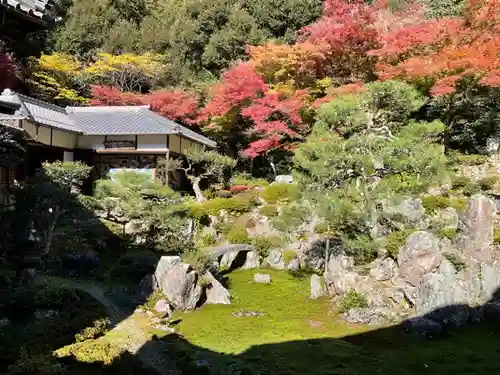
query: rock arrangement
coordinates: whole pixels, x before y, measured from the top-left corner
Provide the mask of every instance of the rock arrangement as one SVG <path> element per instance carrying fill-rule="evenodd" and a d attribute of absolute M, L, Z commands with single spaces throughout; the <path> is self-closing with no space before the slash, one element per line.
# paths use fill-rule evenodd
<path fill-rule="evenodd" d="M 256 311 L 239 311 L 241 312 L 236 312 L 231 315 L 234 317 L 253 317 L 262 316 L 266 315 L 262 312 Z"/>
<path fill-rule="evenodd" d="M 417 231 L 410 235 L 398 252 L 397 261 L 382 255 L 369 266 L 369 273 L 361 273 L 354 265 L 354 260 L 346 255 L 341 249 L 336 249 L 330 257 L 324 277 L 327 292 L 335 301 L 339 301 L 350 291 L 354 290 L 367 298 L 368 306 L 350 309 L 342 315 L 345 320 L 352 323 L 377 324 L 400 321 L 405 319 L 405 329 L 418 332 L 431 337 L 440 334 L 446 325 L 460 326 L 469 321 L 480 320 L 484 314 L 484 308 L 478 308 L 494 298 L 495 293 L 500 284 L 500 261 L 494 251 L 493 238 L 493 229 L 496 210 L 494 201 L 482 195 L 476 195 L 470 199 L 466 211 L 458 224 L 458 236 L 454 242 L 447 239 L 439 239 L 433 234 L 423 230 Z M 320 291 L 318 277 L 311 278 L 311 297 L 314 298 Z M 489 311 L 494 311 L 500 304 L 489 302 L 486 306 Z"/>

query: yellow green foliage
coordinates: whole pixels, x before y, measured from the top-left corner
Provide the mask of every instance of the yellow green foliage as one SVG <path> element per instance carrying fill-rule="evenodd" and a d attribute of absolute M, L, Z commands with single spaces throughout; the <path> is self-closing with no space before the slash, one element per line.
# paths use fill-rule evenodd
<path fill-rule="evenodd" d="M 466 263 L 455 253 L 446 252 L 442 254 L 453 266 L 457 272 L 459 272 L 466 269 L 467 267 Z"/>
<path fill-rule="evenodd" d="M 493 243 L 496 245 L 500 245 L 500 228 L 495 228 L 494 230 L 493 239 Z"/>
<path fill-rule="evenodd" d="M 85 68 L 84 73 L 92 75 L 98 75 L 112 71 L 117 71 L 126 68 L 132 68 L 140 70 L 150 76 L 155 76 L 161 73 L 165 66 L 162 61 L 164 56 L 158 54 L 150 53 L 139 55 L 127 53 L 116 55 L 101 52 L 96 57 L 96 61 Z"/>
<path fill-rule="evenodd" d="M 414 231 L 413 229 L 404 229 L 406 230 L 391 232 L 387 237 L 385 241 L 385 247 L 389 254 L 392 258 L 397 259 L 397 257 L 400 247 L 404 245 L 407 239 Z"/>
<path fill-rule="evenodd" d="M 73 357 L 77 361 L 86 363 L 101 362 L 107 365 L 111 364 L 122 355 L 123 351 L 119 348 L 111 344 L 111 343 L 100 340 L 88 340 L 76 343 L 66 346 L 55 351 L 54 354 L 57 358 Z"/>
<path fill-rule="evenodd" d="M 261 215 L 268 217 L 274 217 L 278 216 L 277 206 L 274 204 L 269 204 L 262 207 L 261 207 L 259 211 Z"/>
<path fill-rule="evenodd" d="M 262 187 L 269 186 L 269 182 L 265 179 L 261 178 L 253 178 L 251 175 L 247 174 L 240 173 L 235 175 L 231 178 L 231 184 L 234 185 L 239 185 L 246 186 L 250 188 L 258 187 Z"/>
<path fill-rule="evenodd" d="M 469 178 L 465 176 L 461 175 L 453 175 L 451 179 L 453 189 L 460 189 L 464 188 L 467 184 L 471 182 Z"/>
<path fill-rule="evenodd" d="M 108 330 L 110 326 L 110 321 L 106 318 L 101 318 L 103 319 L 98 319 L 94 321 L 92 326 L 86 328 L 79 333 L 75 335 L 76 342 L 81 342 L 90 339 L 95 339 L 100 337 L 104 335 Z"/>
<path fill-rule="evenodd" d="M 216 198 L 203 202 L 193 202 L 188 205 L 188 211 L 191 216 L 199 219 L 206 216 L 218 216 L 223 209 L 232 215 L 239 215 L 246 212 L 249 212 L 254 204 L 252 200 L 245 196 L 236 196 L 231 198 Z"/>
<path fill-rule="evenodd" d="M 452 228 L 444 228 L 446 229 L 442 229 L 439 234 L 442 236 L 440 237 L 445 237 L 449 239 L 453 239 L 456 238 L 458 234 L 456 229 Z"/>
<path fill-rule="evenodd" d="M 269 254 L 269 250 L 280 247 L 283 243 L 282 237 L 276 236 L 259 236 L 252 239 L 252 243 L 259 254 L 263 257 L 267 256 Z"/>
<path fill-rule="evenodd" d="M 237 225 L 232 228 L 227 235 L 227 239 L 230 243 L 237 244 L 246 244 L 250 243 L 250 239 L 246 230 L 244 226 Z"/>
<path fill-rule="evenodd" d="M 497 175 L 492 175 L 481 179 L 477 182 L 480 188 L 485 191 L 492 190 L 499 179 L 499 176 Z"/>
<path fill-rule="evenodd" d="M 481 191 L 481 187 L 476 183 L 472 182 L 470 182 L 463 188 L 462 193 L 466 196 L 471 196 L 480 192 Z"/>
<path fill-rule="evenodd" d="M 286 264 L 290 262 L 294 259 L 297 258 L 297 255 L 296 251 L 290 250 L 285 250 L 282 255 L 283 257 L 283 259 Z"/>
<path fill-rule="evenodd" d="M 200 274 L 204 273 L 211 268 L 212 264 L 212 260 L 208 252 L 203 249 L 197 248 L 190 248 L 182 254 L 182 258 L 185 263 L 189 264 Z"/>
<path fill-rule="evenodd" d="M 462 211 L 466 208 L 467 204 L 467 200 L 459 198 L 451 198 L 443 196 L 427 196 L 422 198 L 422 205 L 426 211 L 427 214 L 431 215 L 435 214 L 439 210 L 445 209 L 449 207 L 455 208 L 458 211 Z"/>
<path fill-rule="evenodd" d="M 38 60 L 39 67 L 44 70 L 46 70 L 60 73 L 61 74 L 77 76 L 82 73 L 82 65 L 75 57 L 65 53 L 58 53 L 56 52 L 50 55 L 42 54 Z"/>
<path fill-rule="evenodd" d="M 293 184 L 280 183 L 276 183 L 270 185 L 263 190 L 262 194 L 262 198 L 268 203 L 276 204 L 277 203 L 285 203 L 295 199 L 298 199 L 299 195 L 299 190 L 297 185 Z"/>
<path fill-rule="evenodd" d="M 315 227 L 315 233 L 320 234 L 324 234 L 328 232 L 329 228 L 329 227 L 328 223 L 324 222 L 320 223 L 318 223 Z"/>
<path fill-rule="evenodd" d="M 338 309 L 339 313 L 343 313 L 355 308 L 365 308 L 369 306 L 366 296 L 354 290 L 350 290 L 343 298 Z"/>

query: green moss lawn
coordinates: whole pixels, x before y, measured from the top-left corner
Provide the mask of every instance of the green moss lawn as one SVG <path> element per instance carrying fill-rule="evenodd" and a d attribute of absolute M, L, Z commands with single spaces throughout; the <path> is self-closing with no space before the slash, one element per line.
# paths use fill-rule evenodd
<path fill-rule="evenodd" d="M 176 314 L 177 328 L 181 336 L 175 339 L 175 348 L 183 347 L 182 354 L 188 353 L 190 359 L 205 359 L 214 367 L 235 363 L 238 369 L 249 367 L 253 372 L 268 374 L 313 374 L 317 375 L 350 374 L 368 375 L 375 374 L 412 374 L 459 375 L 500 373 L 500 363 L 497 359 L 500 352 L 500 337 L 493 328 L 481 325 L 473 326 L 452 333 L 447 337 L 433 342 L 408 337 L 400 328 L 348 326 L 330 312 L 327 300 L 308 301 L 309 279 L 297 279 L 285 272 L 269 270 L 235 271 L 228 275 L 234 302 L 229 306 L 206 306 L 194 312 Z M 270 273 L 273 280 L 271 285 L 253 283 L 253 275 L 256 271 Z M 232 313 L 243 310 L 260 311 L 266 315 L 255 317 L 233 317 Z"/>

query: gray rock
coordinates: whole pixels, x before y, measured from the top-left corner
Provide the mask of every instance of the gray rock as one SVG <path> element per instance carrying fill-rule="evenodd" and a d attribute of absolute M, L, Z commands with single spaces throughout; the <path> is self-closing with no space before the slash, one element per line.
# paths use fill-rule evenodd
<path fill-rule="evenodd" d="M 257 283 L 262 283 L 267 284 L 271 283 L 271 277 L 269 274 L 265 274 L 258 273 L 254 274 L 254 281 Z"/>
<path fill-rule="evenodd" d="M 459 224 L 459 216 L 455 208 L 451 207 L 447 207 L 439 212 L 439 220 L 442 224 L 445 229 L 457 229 Z"/>
<path fill-rule="evenodd" d="M 351 270 L 354 266 L 355 261 L 353 257 L 347 256 L 343 250 L 338 248 L 334 248 L 334 249 L 330 255 L 329 260 L 327 266 L 327 272 L 333 274 L 333 275 L 343 273 L 344 271 Z"/>
<path fill-rule="evenodd" d="M 246 260 L 244 266 L 243 264 L 243 269 L 249 269 L 260 268 L 260 258 L 257 252 L 253 251 L 249 251 L 246 255 Z"/>
<path fill-rule="evenodd" d="M 404 280 L 412 285 L 416 286 L 424 275 L 436 269 L 440 264 L 443 258 L 439 248 L 439 241 L 433 234 L 423 231 L 418 231 L 411 234 L 408 238 L 405 245 L 399 250 L 397 262 L 399 266 L 400 275 Z"/>
<path fill-rule="evenodd" d="M 457 245 L 459 249 L 477 261 L 490 263 L 492 261 L 493 249 L 493 240 L 494 220 L 496 213 L 496 206 L 492 200 L 483 195 L 475 195 L 469 201 L 465 216 L 459 227 L 460 232 L 457 238 Z"/>
<path fill-rule="evenodd" d="M 353 271 L 342 270 L 342 272 L 334 273 L 329 272 L 324 274 L 325 284 L 330 295 L 342 295 L 348 293 L 351 289 L 355 289 L 360 281 L 360 275 Z"/>
<path fill-rule="evenodd" d="M 310 299 L 316 299 L 321 297 L 325 294 L 322 281 L 320 276 L 316 274 L 313 274 L 310 279 Z"/>
<path fill-rule="evenodd" d="M 212 258 L 213 259 L 217 259 L 227 253 L 232 252 L 238 252 L 245 251 L 243 252 L 255 251 L 255 249 L 253 245 L 243 244 L 227 244 L 223 245 L 220 245 L 210 249 L 210 254 Z"/>
<path fill-rule="evenodd" d="M 169 303 L 164 299 L 159 299 L 156 303 L 154 307 L 155 312 L 162 315 L 162 317 L 169 318 L 171 317 L 172 311 Z"/>
<path fill-rule="evenodd" d="M 220 267 L 223 268 L 223 267 L 228 269 L 232 267 L 231 266 L 234 260 L 235 260 L 239 253 L 239 251 L 231 251 L 233 252 L 228 252 L 223 255 L 220 261 Z"/>
<path fill-rule="evenodd" d="M 400 203 L 396 208 L 396 212 L 402 215 L 410 222 L 414 224 L 422 220 L 425 214 L 425 211 L 422 205 L 422 201 L 419 199 L 407 198 Z"/>
<path fill-rule="evenodd" d="M 53 310 L 50 309 L 46 310 L 36 310 L 34 314 L 35 319 L 39 320 L 50 319 L 59 316 L 59 312 L 57 310 Z"/>
<path fill-rule="evenodd" d="M 0 318 L 0 329 L 4 328 L 10 325 L 10 320 L 8 318 L 4 317 L 2 318 Z"/>
<path fill-rule="evenodd" d="M 175 309 L 184 310 L 191 310 L 195 308 L 201 296 L 202 288 L 197 283 L 197 274 L 189 265 L 181 263 L 174 262 L 174 265 L 166 270 L 160 277 L 157 277 L 158 284 L 160 289 L 168 301 L 172 304 Z M 177 257 L 169 257 L 173 259 Z"/>
<path fill-rule="evenodd" d="M 275 177 L 275 182 L 278 183 L 286 183 L 290 184 L 293 183 L 294 180 L 292 175 L 279 175 Z"/>
<path fill-rule="evenodd" d="M 276 269 L 281 270 L 285 269 L 285 265 L 281 251 L 278 249 L 273 249 L 275 250 L 271 250 L 267 258 L 266 257 L 266 261 L 270 267 Z"/>
<path fill-rule="evenodd" d="M 374 263 L 373 261 L 372 267 L 370 271 L 370 276 L 374 278 L 377 281 L 383 281 L 391 279 L 395 275 L 397 266 L 395 261 L 389 257 L 384 259 L 377 259 Z"/>
<path fill-rule="evenodd" d="M 232 314 L 233 317 L 253 317 L 262 316 L 266 315 L 262 312 L 256 311 L 240 311 Z"/>
<path fill-rule="evenodd" d="M 136 297 L 139 303 L 144 303 L 157 289 L 159 287 L 153 274 L 147 274 L 143 278 L 136 287 Z"/>
<path fill-rule="evenodd" d="M 231 304 L 231 296 L 228 290 L 208 271 L 204 276 L 209 283 L 206 287 L 206 304 L 224 304 L 226 305 Z"/>
<path fill-rule="evenodd" d="M 175 329 L 166 325 L 156 325 L 152 327 L 158 330 L 172 334 L 175 333 Z"/>
<path fill-rule="evenodd" d="M 469 306 L 477 300 L 480 292 L 479 282 L 475 280 L 473 273 L 466 273 L 456 274 L 454 267 L 448 260 L 444 260 L 436 273 L 428 274 L 423 277 L 417 288 L 417 297 L 415 303 L 416 313 L 421 316 L 424 315 L 442 324 L 449 324 L 457 327 L 466 323 L 469 318 Z"/>
<path fill-rule="evenodd" d="M 294 271 L 298 271 L 300 268 L 300 262 L 298 258 L 295 258 L 291 260 L 286 267 L 289 270 Z"/>
<path fill-rule="evenodd" d="M 416 317 L 405 320 L 403 323 L 404 331 L 410 334 L 423 337 L 428 339 L 437 338 L 441 336 L 443 332 L 443 326 L 439 323 L 425 317 Z"/>
<path fill-rule="evenodd" d="M 158 262 L 154 275 L 154 279 L 158 282 L 163 275 L 172 268 L 177 265 L 179 265 L 183 262 L 179 256 L 162 256 Z"/>
<path fill-rule="evenodd" d="M 143 224 L 143 220 L 133 219 L 125 225 L 124 230 L 125 234 L 130 235 L 134 235 L 140 233 L 142 230 Z"/>
<path fill-rule="evenodd" d="M 488 299 L 499 298 L 494 294 L 497 294 L 500 287 L 500 262 L 494 261 L 492 264 L 482 263 L 479 265 L 481 278 L 480 277 L 481 287 L 481 294 L 484 299 Z"/>
<path fill-rule="evenodd" d="M 379 308 L 368 307 L 366 308 L 353 308 L 346 312 L 341 315 L 342 319 L 343 319 L 349 323 L 355 324 L 378 325 L 384 324 L 390 321 L 390 313 L 387 309 Z"/>

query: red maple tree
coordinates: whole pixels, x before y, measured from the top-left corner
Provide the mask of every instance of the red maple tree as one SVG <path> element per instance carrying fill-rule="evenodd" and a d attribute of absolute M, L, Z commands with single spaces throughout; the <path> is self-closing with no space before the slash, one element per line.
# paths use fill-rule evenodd
<path fill-rule="evenodd" d="M 371 52 L 379 58 L 378 72 L 381 79 L 401 78 L 411 81 L 415 81 L 425 79 L 433 82 L 430 92 L 435 96 L 450 94 L 456 90 L 457 83 L 465 77 L 473 77 L 477 84 L 485 86 L 500 86 L 500 2 L 496 0 L 470 0 L 464 16 L 460 18 L 450 18 L 428 21 L 384 35 L 382 39 L 382 47 Z"/>

